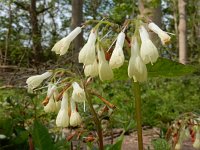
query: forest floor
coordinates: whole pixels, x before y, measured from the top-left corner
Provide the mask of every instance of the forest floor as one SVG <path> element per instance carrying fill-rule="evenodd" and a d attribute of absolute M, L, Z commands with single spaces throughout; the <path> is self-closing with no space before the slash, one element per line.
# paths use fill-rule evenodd
<path fill-rule="evenodd" d="M 25 88 L 26 84 L 25 82 L 28 77 L 36 74 L 36 70 L 32 69 L 29 69 L 25 68 L 27 69 L 17 69 L 6 71 L 4 71 L 0 70 L 0 89 L 9 88 Z M 145 150 L 153 150 L 152 141 L 158 139 L 160 133 L 158 128 L 146 128 L 144 129 L 143 130 L 143 141 Z M 135 131 L 130 133 L 129 134 L 124 136 L 124 138 L 122 146 L 122 150 L 138 150 L 137 136 L 137 132 Z M 104 144 L 111 144 L 113 140 L 114 144 L 117 139 L 122 131 L 122 129 L 114 129 L 117 134 L 118 135 L 114 137 L 114 139 L 111 139 L 109 136 L 104 138 Z M 191 141 L 187 141 L 183 143 L 183 146 L 181 150 L 196 150 L 192 147 L 192 143 Z"/>

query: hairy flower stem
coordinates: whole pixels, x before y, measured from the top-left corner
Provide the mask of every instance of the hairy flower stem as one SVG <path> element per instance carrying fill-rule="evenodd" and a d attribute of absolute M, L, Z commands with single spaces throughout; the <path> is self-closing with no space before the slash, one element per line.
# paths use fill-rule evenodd
<path fill-rule="evenodd" d="M 96 112 L 95 111 L 93 107 L 91 97 L 89 93 L 87 92 L 86 91 L 86 96 L 90 109 L 93 116 L 93 118 L 97 128 L 97 132 L 99 140 L 99 150 L 103 150 L 104 149 L 103 144 L 103 137 L 102 132 L 101 123 Z"/>
<path fill-rule="evenodd" d="M 142 122 L 141 107 L 141 98 L 140 87 L 139 82 L 134 82 L 133 80 L 133 85 L 134 85 L 133 89 L 135 97 L 135 102 L 136 116 L 137 126 L 138 142 L 138 146 L 139 150 L 143 150 L 143 145 L 142 130 Z"/>

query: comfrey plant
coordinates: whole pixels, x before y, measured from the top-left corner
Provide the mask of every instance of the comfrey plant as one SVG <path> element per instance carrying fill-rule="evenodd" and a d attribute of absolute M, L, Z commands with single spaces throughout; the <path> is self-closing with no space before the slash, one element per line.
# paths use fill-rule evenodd
<path fill-rule="evenodd" d="M 78 61 L 83 64 L 84 73 L 86 77 L 85 80 L 76 79 L 79 78 L 65 69 L 57 69 L 48 71 L 41 75 L 32 76 L 27 79 L 28 89 L 29 91 L 33 91 L 39 87 L 44 80 L 48 79 L 47 83 L 48 87 L 47 91 L 47 95 L 43 103 L 45 112 L 53 112 L 57 113 L 56 124 L 59 127 L 73 127 L 80 126 L 84 120 L 78 110 L 77 104 L 81 103 L 88 104 L 95 123 L 96 125 L 99 144 L 99 149 L 103 150 L 103 139 L 101 121 L 93 106 L 92 99 L 93 94 L 102 100 L 106 104 L 109 109 L 114 109 L 115 106 L 98 94 L 89 88 L 93 78 L 98 77 L 101 81 L 112 80 L 114 79 L 114 72 L 124 65 L 125 59 L 129 57 L 124 56 L 126 50 L 130 54 L 127 72 L 129 78 L 133 80 L 136 109 L 136 116 L 138 132 L 139 149 L 143 150 L 142 138 L 141 115 L 141 100 L 139 82 L 143 82 L 147 81 L 148 72 L 146 65 L 150 63 L 153 65 L 157 60 L 159 56 L 159 53 L 156 47 L 151 40 L 148 31 L 153 31 L 159 36 L 163 45 L 167 44 L 170 40 L 170 36 L 166 32 L 162 30 L 153 22 L 149 22 L 142 18 L 143 19 L 126 20 L 122 27 L 106 20 L 96 21 L 88 21 L 81 27 L 77 27 L 66 37 L 57 42 L 52 49 L 56 54 L 62 55 L 66 54 L 70 46 L 70 44 L 82 30 L 86 26 L 97 22 L 96 26 L 91 29 L 87 42 L 79 52 Z M 105 48 L 105 39 L 111 39 L 109 47 Z M 104 33 L 107 28 L 108 33 Z"/>
<path fill-rule="evenodd" d="M 189 138 L 192 142 L 192 146 L 196 149 L 200 149 L 200 118 L 198 115 L 191 113 L 187 113 L 182 115 L 174 121 L 172 125 L 169 127 L 166 135 L 168 140 L 169 140 L 171 144 L 173 149 L 177 150 L 181 150 L 183 146 L 184 141 L 188 140 Z"/>

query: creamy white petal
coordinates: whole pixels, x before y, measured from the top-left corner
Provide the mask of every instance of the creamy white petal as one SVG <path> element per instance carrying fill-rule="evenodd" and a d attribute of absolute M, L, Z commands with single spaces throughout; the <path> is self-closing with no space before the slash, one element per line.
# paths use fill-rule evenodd
<path fill-rule="evenodd" d="M 122 31 L 118 36 L 117 39 L 116 44 L 110 59 L 109 64 L 112 69 L 121 67 L 123 65 L 124 61 L 123 44 L 124 46 L 125 35 Z"/>
<path fill-rule="evenodd" d="M 140 56 L 139 50 L 139 46 L 136 38 L 134 38 L 131 45 L 131 57 L 129 61 L 128 70 L 128 75 L 129 77 L 134 79 L 134 81 L 136 81 L 143 82 L 147 80 L 147 70 L 146 66 L 143 61 L 141 57 Z"/>
<path fill-rule="evenodd" d="M 68 36 L 62 39 L 56 43 L 52 49 L 53 52 L 54 50 L 56 54 L 64 55 L 68 50 L 71 43 L 75 38 L 77 35 L 81 33 L 81 27 L 77 27 L 71 32 L 70 32 Z"/>
<path fill-rule="evenodd" d="M 139 30 L 142 43 L 141 44 L 140 53 L 141 57 L 145 64 L 149 63 L 150 61 L 153 65 L 154 62 L 156 62 L 159 56 L 157 48 L 155 46 L 150 39 L 148 33 L 144 27 L 142 25 Z"/>
<path fill-rule="evenodd" d="M 68 95 L 66 91 L 65 93 L 64 91 L 63 96 L 61 103 L 61 108 L 58 113 L 56 120 L 56 125 L 59 127 L 65 127 L 69 126 L 69 122 L 68 107 Z"/>
<path fill-rule="evenodd" d="M 82 63 L 86 65 L 92 64 L 95 61 L 96 57 L 95 47 L 96 39 L 96 34 L 97 34 L 95 30 L 93 29 L 90 34 L 87 42 L 80 51 L 79 54 L 79 63 Z"/>
<path fill-rule="evenodd" d="M 48 104 L 45 106 L 44 107 L 44 111 L 47 112 L 55 112 L 56 108 L 56 105 L 52 96 L 49 100 Z"/>
<path fill-rule="evenodd" d="M 80 115 L 76 110 L 76 105 L 74 100 L 72 98 L 71 103 L 71 112 L 70 121 L 70 125 L 74 127 L 80 125 L 82 120 L 81 121 L 81 116 Z"/>
<path fill-rule="evenodd" d="M 99 68 L 99 76 L 101 81 L 109 80 L 113 79 L 114 75 L 113 76 L 113 72 L 111 68 L 105 58 L 105 55 L 103 50 L 98 50 L 99 67 L 98 70 Z"/>
<path fill-rule="evenodd" d="M 43 81 L 44 80 L 52 75 L 52 72 L 46 72 L 40 75 L 37 75 L 29 77 L 26 81 L 27 85 L 28 85 L 28 89 L 33 89 L 39 86 Z"/>
<path fill-rule="evenodd" d="M 74 126 L 73 127 L 80 125 L 82 121 L 80 114 L 76 111 L 72 111 L 71 113 L 70 120 L 70 126 Z"/>
<path fill-rule="evenodd" d="M 122 66 L 124 62 L 124 54 L 122 48 L 122 47 L 116 45 L 115 49 L 114 49 L 110 59 L 109 64 L 112 69 L 118 68 Z"/>
<path fill-rule="evenodd" d="M 96 58 L 94 62 L 92 65 L 85 65 L 84 69 L 84 73 L 87 78 L 87 76 L 94 77 L 98 75 L 98 64 Z"/>
<path fill-rule="evenodd" d="M 170 41 L 171 37 L 164 31 L 158 27 L 155 23 L 152 22 L 148 24 L 148 28 L 157 34 L 158 34 L 158 35 L 160 38 L 163 45 L 164 45 Z"/>
<path fill-rule="evenodd" d="M 72 100 L 74 100 L 76 102 L 84 102 L 86 99 L 86 97 L 84 89 L 81 88 L 77 82 L 73 82 L 72 86 L 73 88 L 72 96 Z"/>

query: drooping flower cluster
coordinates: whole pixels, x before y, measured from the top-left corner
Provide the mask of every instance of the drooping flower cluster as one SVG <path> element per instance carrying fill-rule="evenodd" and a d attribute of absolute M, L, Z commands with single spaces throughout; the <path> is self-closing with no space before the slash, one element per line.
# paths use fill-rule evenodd
<path fill-rule="evenodd" d="M 177 150 L 181 150 L 183 146 L 184 141 L 191 139 L 192 143 L 192 146 L 196 149 L 200 149 L 200 124 L 199 119 L 200 119 L 197 115 L 190 113 L 185 113 L 187 114 L 183 114 L 178 120 L 174 121 L 174 123 L 169 127 L 167 132 L 166 135 L 167 139 L 171 139 L 171 141 L 170 141 L 173 146 L 174 149 Z"/>
<path fill-rule="evenodd" d="M 124 44 L 126 35 L 124 32 L 125 28 L 118 34 L 115 45 L 114 49 L 111 56 L 108 61 L 105 57 L 105 53 L 108 53 L 103 50 L 101 44 L 104 42 L 98 39 L 98 28 L 93 28 L 91 31 L 87 42 L 80 51 L 78 59 L 79 63 L 83 63 L 84 69 L 84 73 L 86 77 L 94 77 L 99 75 L 100 80 L 104 81 L 106 80 L 110 80 L 114 77 L 112 68 L 113 70 L 122 66 L 125 60 L 123 49 Z M 131 47 L 131 54 L 129 62 L 128 71 L 128 76 L 136 81 L 143 82 L 147 80 L 147 71 L 146 64 L 150 63 L 152 64 L 156 62 L 159 56 L 158 50 L 151 40 L 147 30 L 142 23 L 136 31 L 139 31 L 139 35 L 135 35 L 132 38 L 132 42 L 130 43 Z M 58 41 L 52 49 L 54 51 L 58 54 L 62 55 L 66 53 L 72 40 L 81 32 L 81 27 L 78 27 L 72 31 L 68 36 Z M 152 22 L 148 24 L 148 28 L 157 34 L 160 38 L 163 45 L 167 44 L 170 40 L 170 36 L 164 31 L 159 28 L 155 23 Z M 140 35 L 141 40 L 138 39 Z M 141 44 L 138 42 L 141 41 Z"/>
<path fill-rule="evenodd" d="M 60 102 L 59 95 L 60 95 L 58 89 L 57 85 L 52 83 L 48 83 L 48 86 L 47 95 L 43 103 L 44 105 L 44 111 L 48 113 L 50 112 L 54 112 L 58 113 L 56 120 L 56 125 L 59 127 L 66 127 L 71 126 L 73 127 L 78 126 L 80 125 L 82 120 L 80 115 L 77 110 L 76 103 L 81 103 L 85 102 L 86 98 L 85 91 L 80 86 L 77 82 L 73 82 L 72 85 L 73 88 L 72 95 L 70 98 L 68 95 L 68 90 L 65 90 L 62 95 L 62 99 Z M 32 88 L 38 87 L 44 79 L 46 79 L 49 75 L 47 77 L 47 73 L 44 74 L 31 77 L 31 81 L 29 86 Z M 30 81 L 30 79 L 27 80 Z"/>

